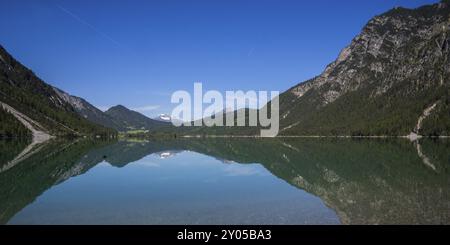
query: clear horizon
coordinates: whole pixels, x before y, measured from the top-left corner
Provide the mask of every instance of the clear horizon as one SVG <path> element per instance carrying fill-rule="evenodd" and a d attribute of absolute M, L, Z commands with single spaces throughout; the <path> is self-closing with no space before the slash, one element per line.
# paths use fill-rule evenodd
<path fill-rule="evenodd" d="M 292 86 L 318 75 L 359 32 L 372 17 L 397 6 L 413 8 L 438 2 L 429 0 L 369 1 L 320 1 L 308 2 L 290 1 L 226 2 L 198 1 L 137 1 L 124 3 L 119 1 L 64 1 L 48 0 L 43 1 L 17 1 L 5 3 L 4 13 L 0 17 L 0 26 L 5 34 L 0 36 L 0 44 L 17 59 L 36 73 L 41 79 L 71 94 L 85 99 L 102 110 L 120 104 L 151 117 L 164 113 L 169 114 L 174 105 L 170 103 L 170 94 L 179 89 L 192 91 L 193 82 L 202 82 L 207 90 L 278 90 L 282 92 Z"/>

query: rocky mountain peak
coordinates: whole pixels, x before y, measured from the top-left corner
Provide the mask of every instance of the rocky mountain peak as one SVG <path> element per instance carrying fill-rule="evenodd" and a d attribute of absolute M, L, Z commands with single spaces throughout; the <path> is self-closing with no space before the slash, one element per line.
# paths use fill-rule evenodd
<path fill-rule="evenodd" d="M 448 135 L 450 128 L 450 117 L 448 113 L 450 106 L 450 34 L 450 1 L 446 1 L 413 9 L 397 7 L 373 18 L 363 27 L 361 31 L 340 53 L 336 60 L 329 64 L 321 74 L 290 89 L 280 96 L 281 134 L 290 135 L 298 134 L 313 135 L 325 134 L 331 135 L 406 135 L 413 131 L 425 135 Z M 414 131 L 419 121 L 422 126 Z M 426 114 L 428 108 L 434 109 Z"/>
<path fill-rule="evenodd" d="M 448 32 L 450 24 L 448 0 L 440 3 L 422 7 L 417 9 L 395 8 L 370 20 L 360 33 L 351 42 L 348 46 L 341 51 L 337 59 L 326 67 L 323 73 L 318 76 L 291 89 L 291 93 L 299 98 L 313 88 L 322 96 L 322 106 L 333 102 L 343 94 L 356 90 L 363 86 L 374 85 L 374 96 L 384 93 L 394 85 L 396 81 L 402 81 L 409 78 L 415 78 L 426 71 L 423 66 L 442 62 L 439 57 L 443 57 L 446 63 L 449 52 L 448 44 L 449 40 Z M 429 84 L 431 82 L 422 79 L 418 83 Z"/>

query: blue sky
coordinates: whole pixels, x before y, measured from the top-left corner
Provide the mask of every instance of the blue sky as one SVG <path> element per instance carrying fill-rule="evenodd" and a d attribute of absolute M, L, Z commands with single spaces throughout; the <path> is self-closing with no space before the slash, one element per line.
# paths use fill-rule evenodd
<path fill-rule="evenodd" d="M 198 1 L 182 0 L 178 1 L 164 0 L 159 1 L 135 0 L 126 1 L 64 0 L 0 0 L 2 11 L 0 18 L 0 44 L 21 62 L 32 70 L 45 81 L 70 93 L 84 98 L 101 109 L 118 104 L 132 108 L 152 117 L 160 113 L 169 113 L 173 106 L 170 102 L 171 93 L 180 89 L 193 91 L 193 82 L 202 82 L 205 90 L 276 90 L 283 91 L 296 84 L 319 74 L 360 31 L 369 19 L 396 6 L 414 7 L 437 2 L 429 0 L 380 0 L 364 1 L 358 0 L 272 1 L 260 0 Z"/>

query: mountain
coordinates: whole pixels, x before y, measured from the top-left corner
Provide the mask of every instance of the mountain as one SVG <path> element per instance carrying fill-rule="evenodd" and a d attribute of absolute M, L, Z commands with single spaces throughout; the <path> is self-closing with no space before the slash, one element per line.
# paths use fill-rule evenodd
<path fill-rule="evenodd" d="M 412 132 L 424 135 L 450 135 L 450 50 L 449 46 L 450 12 L 449 0 L 432 5 L 425 6 L 415 9 L 395 8 L 370 20 L 359 35 L 354 38 L 349 45 L 342 50 L 336 60 L 327 66 L 323 73 L 314 78 L 297 85 L 280 95 L 280 134 L 285 135 L 406 135 Z"/>
<path fill-rule="evenodd" d="M 142 114 L 135 111 L 129 109 L 121 105 L 117 105 L 108 109 L 105 113 L 112 118 L 117 122 L 120 122 L 120 127 L 126 130 L 154 130 L 162 126 L 166 126 L 171 123 L 159 121 L 151 119 Z"/>
<path fill-rule="evenodd" d="M 115 106 L 104 112 L 100 110 L 82 98 L 71 95 L 59 89 L 55 88 L 54 89 L 61 98 L 68 103 L 73 106 L 77 113 L 89 121 L 122 132 L 130 130 L 151 130 L 170 123 L 170 116 L 163 114 L 157 119 L 151 119 L 137 112 L 131 110 L 121 105 Z"/>
<path fill-rule="evenodd" d="M 318 135 L 377 136 L 381 135 L 402 136 L 408 135 L 414 138 L 418 135 L 433 136 L 450 136 L 450 38 L 449 34 L 450 24 L 450 1 L 446 0 L 436 4 L 413 9 L 409 9 L 398 7 L 371 19 L 349 45 L 342 50 L 336 60 L 327 66 L 320 75 L 292 87 L 279 96 L 280 130 L 278 135 Z M 260 130 L 256 127 L 187 127 L 179 131 L 184 134 L 260 135 Z M 269 102 L 265 107 L 271 107 Z"/>
<path fill-rule="evenodd" d="M 398 7 L 371 19 L 349 45 L 342 50 L 336 60 L 327 66 L 321 74 L 307 81 L 297 84 L 279 96 L 280 104 L 280 135 L 400 135 L 417 134 L 430 136 L 450 135 L 450 39 L 449 35 L 450 23 L 450 0 L 444 0 L 439 3 L 414 9 L 409 9 Z M 209 128 L 189 127 L 173 128 L 169 123 L 150 119 L 139 113 L 130 110 L 122 106 L 116 106 L 104 113 L 80 98 L 69 95 L 47 84 L 18 62 L 0 46 L 0 101 L 3 108 L 12 107 L 17 113 L 22 112 L 37 129 L 56 135 L 65 134 L 91 134 L 95 132 L 107 133 L 111 132 L 107 127 L 122 131 L 137 129 L 151 130 L 160 129 L 167 133 L 198 134 L 259 134 L 258 128 L 244 127 L 217 127 Z M 22 134 L 24 129 L 20 127 L 9 127 L 4 119 L 1 123 L 0 135 Z M 19 120 L 9 117 L 8 121 L 18 124 Z"/>
<path fill-rule="evenodd" d="M 106 135 L 115 134 L 114 130 L 90 122 L 78 114 L 75 108 L 56 92 L 54 88 L 36 76 L 33 72 L 13 58 L 4 48 L 0 46 L 0 107 L 11 113 L 13 113 L 17 120 L 10 119 L 15 125 L 20 124 L 19 120 L 30 129 L 34 132 L 40 132 L 53 135 Z M 8 122 L 1 120 L 1 128 L 8 128 Z M 9 130 L 3 133 L 17 135 L 17 130 Z"/>
<path fill-rule="evenodd" d="M 115 120 L 114 118 L 100 110 L 82 98 L 71 95 L 57 88 L 54 88 L 55 92 L 66 102 L 73 106 L 77 113 L 91 122 L 110 128 L 120 131 L 127 129 L 123 127 L 123 123 Z"/>
<path fill-rule="evenodd" d="M 71 95 L 61 90 L 46 83 L 39 78 L 30 70 L 17 61 L 0 46 L 0 104 L 0 118 L 2 119 L 0 125 L 0 137 L 25 136 L 31 135 L 21 122 L 5 109 L 10 107 L 19 113 L 23 113 L 35 127 L 38 123 L 39 124 L 36 128 L 46 133 L 54 135 L 65 135 L 108 134 L 112 134 L 116 131 L 124 131 L 136 129 L 152 130 L 160 126 L 168 125 L 170 123 L 150 119 L 139 113 L 128 109 L 122 106 L 111 107 L 107 112 L 103 112 L 82 98 Z"/>
<path fill-rule="evenodd" d="M 171 122 L 172 120 L 170 115 L 165 114 L 161 114 L 159 115 L 157 116 L 159 117 L 152 118 L 157 121 L 167 122 Z"/>

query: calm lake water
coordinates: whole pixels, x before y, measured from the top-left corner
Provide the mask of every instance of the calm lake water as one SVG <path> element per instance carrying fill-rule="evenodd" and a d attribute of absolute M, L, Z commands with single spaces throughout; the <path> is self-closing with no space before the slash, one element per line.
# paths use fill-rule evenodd
<path fill-rule="evenodd" d="M 37 147 L 25 155 L 20 155 L 27 143 L 18 141 L 0 141 L 0 222 L 4 224 L 450 224 L 450 140 L 425 140 L 410 142 L 404 139 L 303 139 L 178 139 L 143 141 L 120 141 L 116 142 L 83 140 L 73 141 L 53 141 Z"/>

